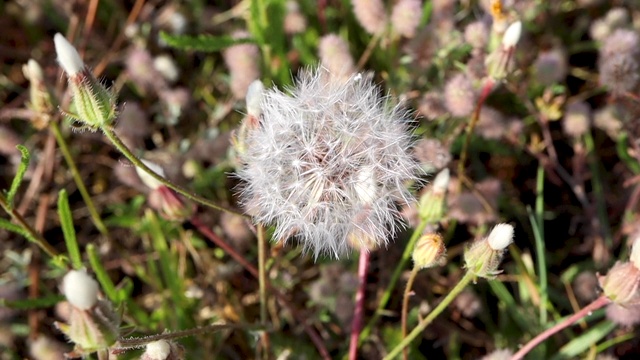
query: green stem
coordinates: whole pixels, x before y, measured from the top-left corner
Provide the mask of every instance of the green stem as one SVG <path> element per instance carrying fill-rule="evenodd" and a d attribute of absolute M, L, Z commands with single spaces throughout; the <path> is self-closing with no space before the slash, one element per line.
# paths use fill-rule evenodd
<path fill-rule="evenodd" d="M 400 261 L 396 267 L 389 284 L 385 290 L 374 314 L 360 335 L 359 341 L 360 345 L 368 336 L 370 334 L 373 327 L 382 314 L 391 296 L 391 294 L 406 264 L 411 257 L 411 255 L 416 244 L 429 222 L 423 219 L 414 231 L 405 249 Z"/>
<path fill-rule="evenodd" d="M 26 236 L 28 240 L 34 243 L 40 247 L 43 251 L 53 258 L 59 256 L 57 250 L 44 239 L 41 234 L 40 234 L 27 223 L 26 221 L 16 210 L 9 206 L 8 202 L 4 195 L 0 191 L 0 207 L 2 207 L 21 228 L 25 231 L 28 236 Z"/>
<path fill-rule="evenodd" d="M 588 161 L 592 175 L 591 182 L 597 205 L 596 209 L 602 234 L 605 240 L 605 243 L 608 249 L 611 249 L 613 245 L 613 241 L 607 213 L 607 205 L 604 196 L 604 190 L 601 182 L 602 178 L 600 172 L 599 163 L 597 156 L 594 141 L 589 130 L 584 137 L 587 153 L 592 161 Z"/>
<path fill-rule="evenodd" d="M 241 216 L 246 217 L 245 215 L 223 207 L 211 201 L 197 195 L 191 193 L 179 186 L 161 176 L 152 170 L 133 154 L 132 152 L 115 133 L 111 127 L 103 127 L 102 130 L 105 135 L 120 152 L 137 167 L 141 169 L 158 181 L 191 200 L 214 209 Z"/>
<path fill-rule="evenodd" d="M 109 232 L 106 226 L 100 216 L 84 183 L 63 136 L 56 121 L 51 121 L 50 127 L 54 135 L 67 164 L 78 189 L 87 207 L 94 224 L 101 234 L 108 239 L 110 238 Z"/>
<path fill-rule="evenodd" d="M 444 311 L 444 310 L 464 289 L 475 277 L 469 270 L 459 282 L 438 305 L 425 319 L 420 322 L 418 326 L 391 351 L 388 355 L 383 358 L 383 360 L 389 360 L 394 358 L 405 348 L 419 335 L 423 332 L 426 327 L 439 315 Z"/>
<path fill-rule="evenodd" d="M 536 249 L 540 287 L 540 309 L 539 318 L 541 324 L 546 324 L 547 320 L 548 283 L 547 278 L 546 253 L 544 237 L 544 220 L 543 216 L 544 208 L 544 166 L 540 163 L 537 170 L 536 187 L 535 218 L 535 224 L 532 224 L 536 242 Z"/>
<path fill-rule="evenodd" d="M 266 244 L 265 239 L 264 228 L 260 223 L 257 227 L 258 253 L 259 290 L 260 302 L 260 314 L 261 324 L 265 325 L 267 323 L 266 298 L 266 269 L 265 265 L 266 261 Z"/>

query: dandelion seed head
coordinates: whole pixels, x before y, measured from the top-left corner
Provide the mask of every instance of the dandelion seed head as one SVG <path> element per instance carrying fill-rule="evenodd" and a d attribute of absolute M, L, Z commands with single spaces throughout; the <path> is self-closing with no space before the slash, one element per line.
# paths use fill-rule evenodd
<path fill-rule="evenodd" d="M 387 98 L 381 97 L 378 89 L 367 76 L 353 77 L 345 81 L 332 76 L 323 70 L 304 71 L 288 95 L 276 89 L 266 90 L 262 96 L 260 126 L 249 131 L 244 141 L 245 150 L 240 156 L 242 166 L 238 173 L 244 184 L 240 194 L 246 211 L 261 223 L 275 225 L 274 238 L 285 240 L 292 236 L 317 257 L 321 254 L 330 254 L 337 258 L 349 249 L 349 239 L 356 235 L 362 244 L 373 242 L 376 246 L 385 245 L 398 229 L 398 203 L 408 203 L 413 200 L 405 185 L 407 181 L 415 180 L 420 167 L 410 154 L 412 139 L 408 132 L 406 113 L 396 106 L 391 106 Z"/>

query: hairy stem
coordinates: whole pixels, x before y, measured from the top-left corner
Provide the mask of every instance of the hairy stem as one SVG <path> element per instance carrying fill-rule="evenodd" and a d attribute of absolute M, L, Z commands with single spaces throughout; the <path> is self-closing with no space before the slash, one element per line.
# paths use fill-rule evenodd
<path fill-rule="evenodd" d="M 137 167 L 141 169 L 158 181 L 191 200 L 211 208 L 240 216 L 246 217 L 246 215 L 239 213 L 221 206 L 209 200 L 192 193 L 175 184 L 167 179 L 164 178 L 152 170 L 133 154 L 132 152 L 115 133 L 113 129 L 109 127 L 103 127 L 102 130 L 105 135 L 120 152 Z"/>
<path fill-rule="evenodd" d="M 0 205 L 4 210 L 25 232 L 25 237 L 30 241 L 37 245 L 48 255 L 53 258 L 59 256 L 59 254 L 56 249 L 45 240 L 39 232 L 29 225 L 19 212 L 14 209 L 15 208 L 10 207 L 5 196 L 0 191 Z"/>
<path fill-rule="evenodd" d="M 511 358 L 511 360 L 517 360 L 521 359 L 538 345 L 548 338 L 562 330 L 574 324 L 581 319 L 589 315 L 594 311 L 608 305 L 611 301 L 604 296 L 600 296 L 599 298 L 593 301 L 593 302 L 566 319 L 541 333 L 531 340 L 515 354 Z"/>
<path fill-rule="evenodd" d="M 398 344 L 383 360 L 389 360 L 393 359 L 419 335 L 423 332 L 426 327 L 439 315 L 443 312 L 446 307 L 456 298 L 474 277 L 473 273 L 467 271 L 465 275 L 438 305 L 435 309 L 430 312 L 426 318 L 421 321 L 417 327 L 413 329 L 411 333 Z"/>

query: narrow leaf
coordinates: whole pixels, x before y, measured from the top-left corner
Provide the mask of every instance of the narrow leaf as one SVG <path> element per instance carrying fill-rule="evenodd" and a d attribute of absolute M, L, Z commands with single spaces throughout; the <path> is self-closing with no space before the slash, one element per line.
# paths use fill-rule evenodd
<path fill-rule="evenodd" d="M 92 268 L 102 289 L 109 300 L 118 305 L 120 304 L 120 300 L 117 289 L 105 270 L 97 253 L 96 247 L 92 244 L 88 244 L 86 248 L 87 254 Z"/>
<path fill-rule="evenodd" d="M 30 154 L 27 148 L 21 145 L 17 145 L 16 147 L 21 153 L 21 161 L 19 165 L 15 176 L 13 180 L 9 191 L 7 195 L 7 201 L 10 208 L 13 208 L 13 202 L 16 194 L 19 187 L 22 182 L 24 175 L 28 167 L 30 160 Z"/>
<path fill-rule="evenodd" d="M 58 212 L 65 241 L 68 253 L 74 269 L 81 269 L 83 266 L 81 259 L 79 247 L 77 242 L 76 233 L 73 224 L 73 220 L 66 191 L 64 189 L 59 192 L 58 203 Z"/>
<path fill-rule="evenodd" d="M 164 41 L 170 46 L 177 49 L 186 50 L 193 50 L 205 52 L 216 52 L 237 44 L 248 43 L 253 43 L 253 39 L 245 38 L 237 39 L 227 35 L 217 36 L 203 34 L 195 36 L 185 35 L 171 35 L 161 31 L 160 36 L 163 41 Z"/>

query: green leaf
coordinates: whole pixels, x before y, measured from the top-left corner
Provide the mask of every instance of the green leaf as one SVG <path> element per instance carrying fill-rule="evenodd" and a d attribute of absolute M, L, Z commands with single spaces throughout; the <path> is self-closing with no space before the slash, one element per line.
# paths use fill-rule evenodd
<path fill-rule="evenodd" d="M 53 306 L 59 302 L 64 300 L 64 297 L 60 295 L 51 295 L 46 297 L 41 298 L 29 299 L 23 299 L 12 301 L 13 300 L 0 299 L 0 307 L 4 307 L 12 309 L 22 310 L 37 309 L 42 309 L 49 308 Z"/>
<path fill-rule="evenodd" d="M 177 49 L 186 50 L 193 50 L 205 52 L 216 52 L 237 44 L 250 43 L 254 43 L 253 39 L 247 38 L 236 39 L 228 35 L 217 36 L 204 34 L 194 36 L 188 35 L 171 35 L 161 31 L 160 38 L 170 46 Z"/>
<path fill-rule="evenodd" d="M 81 259 L 79 247 L 77 242 L 76 233 L 73 224 L 73 220 L 66 191 L 64 189 L 59 192 L 58 203 L 58 212 L 65 241 L 68 253 L 74 269 L 81 269 L 83 266 Z"/>
<path fill-rule="evenodd" d="M 570 359 L 577 358 L 579 355 L 588 350 L 591 346 L 607 336 L 618 326 L 610 321 L 604 321 L 599 324 L 594 326 L 591 326 L 589 330 L 580 336 L 575 338 L 561 348 L 559 352 L 551 360 Z"/>
<path fill-rule="evenodd" d="M 28 237 L 28 233 L 21 227 L 12 223 L 6 219 L 0 218 L 0 229 L 4 229 L 8 231 L 10 231 L 25 237 Z"/>
<path fill-rule="evenodd" d="M 92 268 L 96 275 L 97 279 L 100 284 L 102 289 L 109 300 L 119 306 L 120 302 L 120 298 L 117 290 L 114 284 L 110 278 L 102 264 L 97 252 L 96 248 L 93 244 L 89 244 L 86 248 L 87 254 Z"/>
<path fill-rule="evenodd" d="M 21 153 L 21 161 L 19 165 L 17 170 L 16 175 L 13 180 L 9 191 L 7 195 L 7 201 L 10 208 L 13 208 L 13 201 L 19 187 L 22 182 L 25 173 L 28 167 L 30 160 L 30 154 L 26 147 L 20 145 L 15 146 Z"/>

